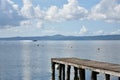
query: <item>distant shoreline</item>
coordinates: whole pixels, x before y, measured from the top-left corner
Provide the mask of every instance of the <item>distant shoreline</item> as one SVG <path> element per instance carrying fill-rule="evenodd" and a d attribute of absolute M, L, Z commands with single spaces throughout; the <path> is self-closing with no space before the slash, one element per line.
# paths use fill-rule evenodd
<path fill-rule="evenodd" d="M 80 40 L 120 40 L 120 35 L 106 35 L 92 36 L 70 36 L 58 35 L 55 35 L 51 36 L 43 36 L 29 37 L 14 37 L 4 38 L 0 38 L 0 40 L 30 40 L 34 41 L 41 40 L 57 40 L 55 41 L 64 40 L 77 40 L 75 41 Z"/>

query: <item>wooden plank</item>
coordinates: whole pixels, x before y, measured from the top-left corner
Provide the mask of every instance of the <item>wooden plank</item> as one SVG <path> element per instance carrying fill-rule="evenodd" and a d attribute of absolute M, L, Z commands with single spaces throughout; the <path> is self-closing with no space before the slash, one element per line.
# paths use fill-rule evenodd
<path fill-rule="evenodd" d="M 52 61 L 55 62 L 59 63 L 73 66 L 84 69 L 87 69 L 97 72 L 108 74 L 116 76 L 119 76 L 120 78 L 120 65 L 119 64 L 115 64 L 104 62 L 95 61 L 91 60 L 84 59 L 72 58 L 52 58 Z"/>

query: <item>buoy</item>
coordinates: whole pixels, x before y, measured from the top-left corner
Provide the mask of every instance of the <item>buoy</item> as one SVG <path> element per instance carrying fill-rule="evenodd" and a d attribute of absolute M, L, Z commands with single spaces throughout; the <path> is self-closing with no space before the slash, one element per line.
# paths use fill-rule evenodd
<path fill-rule="evenodd" d="M 100 48 L 97 49 L 100 50 Z"/>
<path fill-rule="evenodd" d="M 39 46 L 39 44 L 36 45 Z"/>

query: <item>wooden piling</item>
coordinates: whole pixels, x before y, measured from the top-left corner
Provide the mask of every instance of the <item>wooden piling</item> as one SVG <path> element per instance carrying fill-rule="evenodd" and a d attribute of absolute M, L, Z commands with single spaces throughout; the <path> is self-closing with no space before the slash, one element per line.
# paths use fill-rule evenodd
<path fill-rule="evenodd" d="M 71 66 L 69 64 L 67 67 L 67 76 L 66 80 L 70 80 L 70 72 Z"/>
<path fill-rule="evenodd" d="M 80 80 L 85 80 L 85 69 L 79 68 L 79 74 Z"/>
<path fill-rule="evenodd" d="M 52 80 L 55 80 L 55 63 L 53 62 L 50 64 L 52 65 L 51 70 L 52 68 Z"/>
<path fill-rule="evenodd" d="M 63 80 L 65 80 L 65 66 L 66 65 L 62 64 L 63 76 Z"/>
<path fill-rule="evenodd" d="M 120 77 L 118 77 L 118 80 L 120 80 Z"/>
<path fill-rule="evenodd" d="M 79 80 L 78 73 L 78 68 L 76 67 L 74 67 L 74 80 Z"/>
<path fill-rule="evenodd" d="M 110 75 L 109 74 L 105 74 L 105 80 L 110 80 Z"/>
<path fill-rule="evenodd" d="M 97 80 L 97 76 L 98 72 L 92 71 L 91 76 L 91 80 Z"/>
<path fill-rule="evenodd" d="M 62 66 L 63 65 L 59 64 L 59 80 L 62 80 Z"/>

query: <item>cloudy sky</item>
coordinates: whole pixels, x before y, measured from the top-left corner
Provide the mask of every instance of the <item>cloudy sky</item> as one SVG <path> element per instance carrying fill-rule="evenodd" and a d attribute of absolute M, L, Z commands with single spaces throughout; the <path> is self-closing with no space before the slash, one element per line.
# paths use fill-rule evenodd
<path fill-rule="evenodd" d="M 25 36 L 34 36 L 53 35 L 58 34 L 67 35 L 84 36 L 103 35 L 107 35 L 120 34 L 120 0 L 0 0 L 0 37 L 6 37 Z"/>

